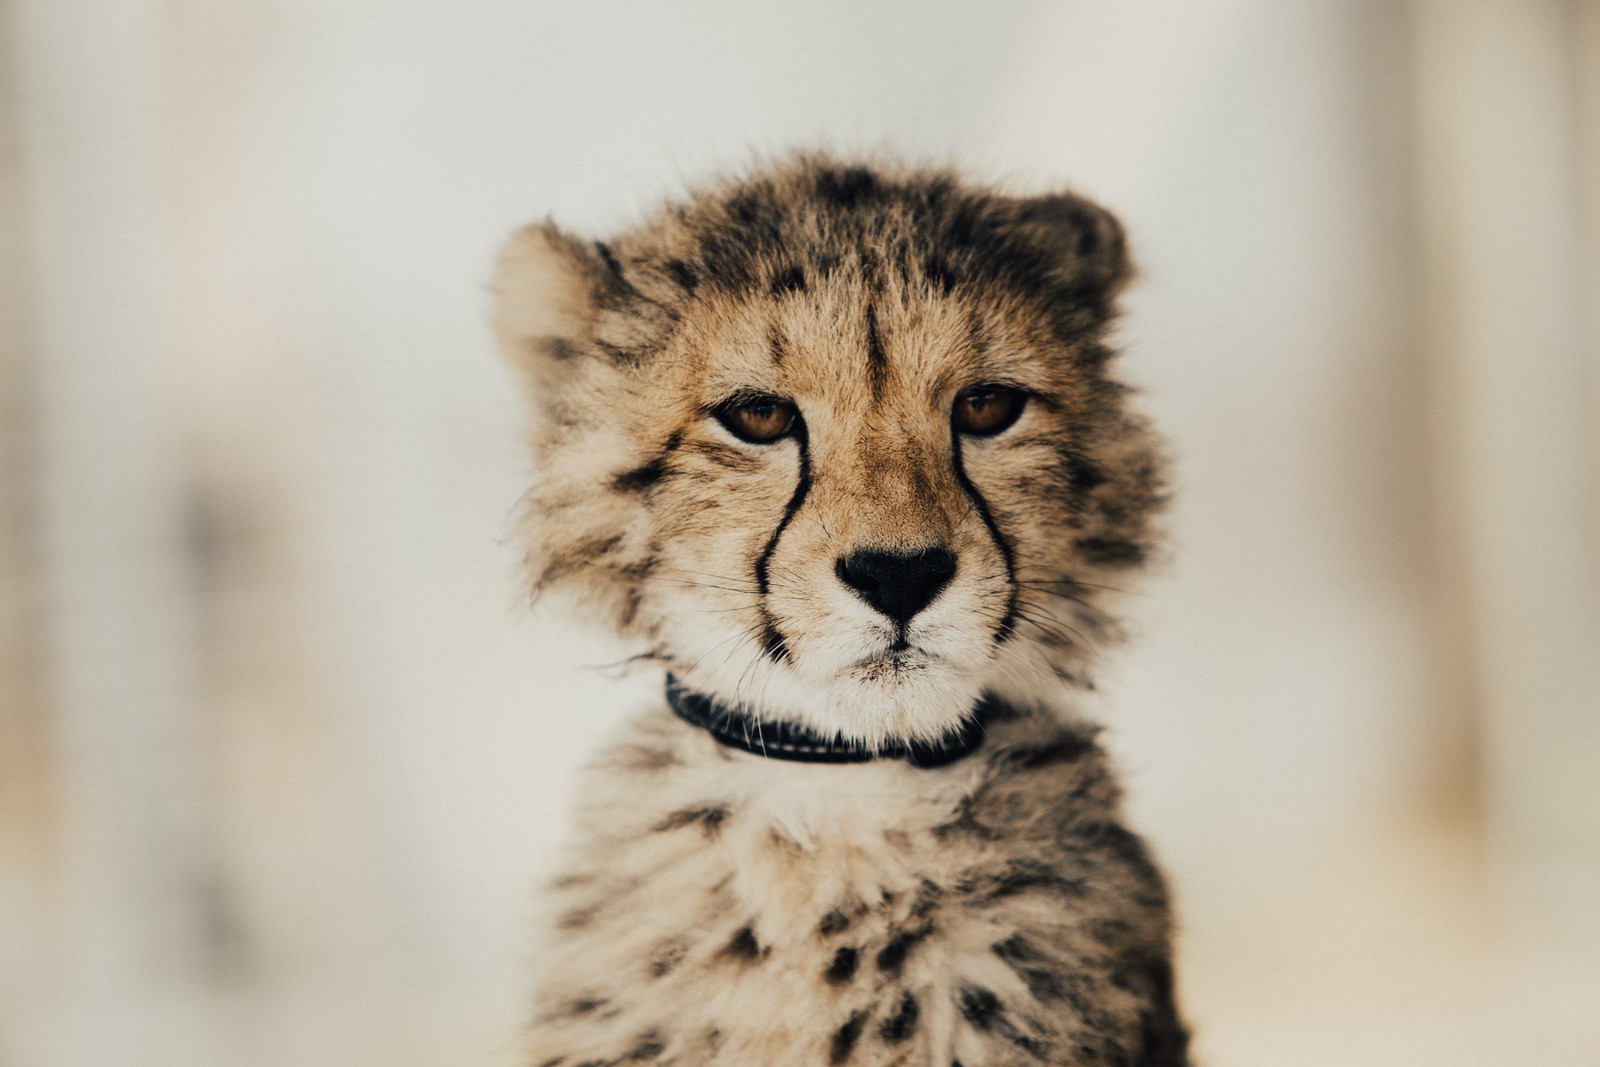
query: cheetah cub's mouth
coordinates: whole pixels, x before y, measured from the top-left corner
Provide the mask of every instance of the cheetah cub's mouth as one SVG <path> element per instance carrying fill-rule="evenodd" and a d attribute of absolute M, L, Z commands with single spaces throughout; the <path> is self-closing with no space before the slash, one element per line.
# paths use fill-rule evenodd
<path fill-rule="evenodd" d="M 917 173 L 804 163 L 672 205 L 607 243 L 581 241 L 546 223 L 521 231 L 504 251 L 496 281 L 496 332 L 533 400 L 539 480 L 529 495 L 525 535 L 536 586 L 565 588 L 696 692 L 755 717 L 870 746 L 937 739 L 959 728 L 987 692 L 1014 706 L 1042 703 L 1083 678 L 1094 643 L 1112 633 L 1100 597 L 1143 561 L 1162 489 L 1156 444 L 1108 371 L 1114 298 L 1131 273 L 1116 220 L 1072 193 L 1020 199 Z"/>

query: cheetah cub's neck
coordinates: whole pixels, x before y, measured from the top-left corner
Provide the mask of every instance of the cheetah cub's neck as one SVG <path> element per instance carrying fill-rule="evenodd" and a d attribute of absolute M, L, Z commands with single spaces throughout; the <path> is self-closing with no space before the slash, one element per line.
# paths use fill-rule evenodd
<path fill-rule="evenodd" d="M 1067 715 L 1097 653 L 1119 637 L 1110 601 L 1153 552 L 1163 489 L 1158 444 L 1114 377 L 1107 335 L 1129 268 L 1121 228 L 1105 211 L 1070 193 L 1021 199 L 964 184 L 949 174 L 798 157 L 672 204 L 611 242 L 582 242 L 545 223 L 514 236 L 496 277 L 496 333 L 530 393 L 538 474 L 523 527 L 535 586 L 572 591 L 589 611 L 647 647 L 673 680 L 603 751 L 583 781 L 575 855 L 551 890 L 553 924 L 541 955 L 531 1063 L 544 1067 L 640 1063 L 711 1067 L 1187 1064 L 1187 1037 L 1175 1005 L 1167 890 L 1142 841 L 1123 824 L 1118 788 L 1094 728 Z"/>

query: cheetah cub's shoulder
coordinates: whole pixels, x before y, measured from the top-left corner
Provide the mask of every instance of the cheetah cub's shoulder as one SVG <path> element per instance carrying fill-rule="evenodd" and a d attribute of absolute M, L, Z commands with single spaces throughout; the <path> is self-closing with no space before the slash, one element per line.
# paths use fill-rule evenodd
<path fill-rule="evenodd" d="M 585 783 L 575 863 L 553 886 L 553 923 L 535 1011 L 532 1064 L 543 1067 L 641 1063 L 693 1067 L 1186 1065 L 1187 1035 L 1175 1008 L 1167 890 L 1143 842 L 1123 824 L 1117 785 L 1093 730 L 1072 715 L 1073 695 L 1088 684 L 1089 653 L 1117 637 L 1106 599 L 1150 554 L 1164 492 L 1157 444 L 1114 375 L 1106 334 L 1130 269 L 1120 225 L 1102 208 L 1071 194 L 1015 199 L 938 172 L 799 157 L 666 205 L 643 224 L 602 243 L 578 240 L 546 222 L 515 234 L 498 264 L 495 323 L 502 348 L 528 387 L 538 470 L 524 526 L 534 584 L 567 590 L 665 667 L 666 689 L 601 755 Z"/>

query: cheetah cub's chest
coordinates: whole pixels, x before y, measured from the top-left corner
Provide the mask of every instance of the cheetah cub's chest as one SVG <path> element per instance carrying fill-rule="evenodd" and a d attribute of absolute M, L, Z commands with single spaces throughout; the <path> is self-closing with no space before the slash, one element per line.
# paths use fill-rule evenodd
<path fill-rule="evenodd" d="M 983 757 L 930 774 L 904 765 L 764 767 L 759 757 L 730 752 L 665 717 L 646 714 L 591 772 L 582 818 L 580 856 L 555 890 L 558 919 L 548 951 L 535 1034 L 539 1064 L 662 1062 L 693 1064 L 886 1064 L 1175 1063 L 1181 1059 L 1132 1059 L 1134 1050 L 1178 1052 L 1182 1032 L 1172 1011 L 1161 881 L 1140 843 L 1117 823 L 1116 791 L 1091 730 L 1023 722 L 995 724 Z"/>
<path fill-rule="evenodd" d="M 1119 636 L 1108 597 L 1127 584 L 1155 546 L 1152 518 L 1165 498 L 1157 445 L 1110 372 L 1109 325 L 1129 268 L 1116 220 L 1075 195 L 1011 198 L 936 172 L 848 166 L 804 156 L 676 203 L 608 243 L 582 243 L 547 224 L 522 231 L 504 253 L 496 282 L 496 332 L 530 392 L 538 473 L 523 526 L 535 586 L 567 590 L 674 676 L 664 700 L 640 713 L 601 755 L 584 782 L 574 862 L 552 888 L 552 926 L 543 948 L 530 1063 L 547 1067 L 649 1063 L 704 1067 L 1187 1064 L 1186 1035 L 1174 1005 L 1167 893 L 1143 843 L 1123 825 L 1117 788 L 1094 732 L 1070 713 L 1096 654 Z"/>

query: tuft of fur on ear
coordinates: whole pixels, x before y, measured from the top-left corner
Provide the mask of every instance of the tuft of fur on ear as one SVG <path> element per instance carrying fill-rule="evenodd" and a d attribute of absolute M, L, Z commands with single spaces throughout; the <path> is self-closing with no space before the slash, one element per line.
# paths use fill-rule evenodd
<path fill-rule="evenodd" d="M 596 251 L 584 242 L 565 234 L 549 220 L 525 227 L 513 234 L 500 254 L 492 286 L 494 297 L 492 321 L 502 353 L 515 370 L 534 405 L 547 414 L 578 365 L 592 350 L 598 315 L 597 280 L 605 270 Z"/>

